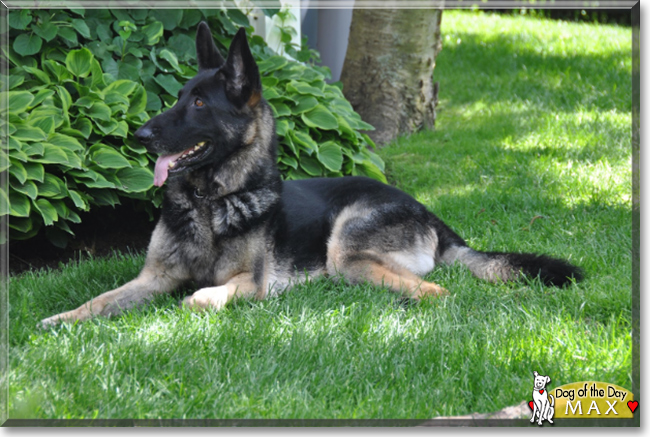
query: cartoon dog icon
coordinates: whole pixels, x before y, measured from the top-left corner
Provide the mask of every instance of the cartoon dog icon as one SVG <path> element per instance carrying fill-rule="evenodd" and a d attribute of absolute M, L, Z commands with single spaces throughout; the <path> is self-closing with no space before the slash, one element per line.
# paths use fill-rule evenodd
<path fill-rule="evenodd" d="M 538 418 L 538 425 L 542 426 L 542 421 L 546 419 L 549 423 L 553 424 L 552 418 L 554 414 L 554 397 L 547 392 L 546 387 L 551 381 L 550 376 L 542 376 L 537 371 L 533 371 L 534 378 L 533 401 L 534 405 L 532 418 L 529 422 L 533 423 L 537 414 Z"/>

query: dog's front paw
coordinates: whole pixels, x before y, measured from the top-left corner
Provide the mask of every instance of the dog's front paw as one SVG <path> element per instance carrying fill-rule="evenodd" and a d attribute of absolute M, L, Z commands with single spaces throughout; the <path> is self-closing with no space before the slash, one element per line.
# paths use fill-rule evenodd
<path fill-rule="evenodd" d="M 218 310 L 222 309 L 228 301 L 228 289 L 224 286 L 220 286 L 216 287 L 209 287 L 201 289 L 197 291 L 183 300 L 182 305 L 195 310 L 202 310 L 210 308 Z"/>
<path fill-rule="evenodd" d="M 42 329 L 48 329 L 53 327 L 61 323 L 75 320 L 74 316 L 71 313 L 73 312 L 65 312 L 46 318 L 42 320 L 37 324 L 37 328 Z"/>

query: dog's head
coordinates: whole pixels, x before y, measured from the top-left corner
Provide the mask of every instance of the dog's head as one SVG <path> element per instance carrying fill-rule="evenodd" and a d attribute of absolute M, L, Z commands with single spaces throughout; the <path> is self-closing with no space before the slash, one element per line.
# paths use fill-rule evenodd
<path fill-rule="evenodd" d="M 533 372 L 534 376 L 534 389 L 539 390 L 544 389 L 551 381 L 550 377 L 541 375 L 536 371 Z"/>
<path fill-rule="evenodd" d="M 241 27 L 232 41 L 226 61 L 219 53 L 207 24 L 203 22 L 198 25 L 196 44 L 199 72 L 180 90 L 176 105 L 150 120 L 135 132 L 135 136 L 150 152 L 160 154 L 155 167 L 154 185 L 160 186 L 170 177 L 207 165 L 213 165 L 223 161 L 245 142 L 246 128 L 253 115 L 256 106 L 260 104 L 262 90 L 259 72 L 247 42 L 245 30 Z"/>

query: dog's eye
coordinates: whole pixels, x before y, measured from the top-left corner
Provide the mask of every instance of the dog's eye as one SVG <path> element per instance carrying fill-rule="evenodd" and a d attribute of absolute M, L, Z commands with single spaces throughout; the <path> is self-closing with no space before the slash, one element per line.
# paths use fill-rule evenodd
<path fill-rule="evenodd" d="M 194 105 L 198 107 L 200 107 L 204 106 L 204 102 L 199 98 L 196 98 L 194 102 Z"/>

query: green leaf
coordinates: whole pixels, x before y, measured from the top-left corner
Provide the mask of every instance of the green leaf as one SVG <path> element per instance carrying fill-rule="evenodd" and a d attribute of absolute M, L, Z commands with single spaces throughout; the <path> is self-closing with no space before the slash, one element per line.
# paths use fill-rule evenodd
<path fill-rule="evenodd" d="M 155 94 L 147 90 L 146 95 L 146 100 L 147 102 L 145 110 L 149 112 L 152 111 L 159 111 L 162 107 L 162 103 L 159 97 Z"/>
<path fill-rule="evenodd" d="M 108 135 L 112 133 L 114 130 L 118 128 L 118 122 L 112 119 L 108 121 L 96 120 L 95 121 L 96 124 L 104 135 Z"/>
<path fill-rule="evenodd" d="M 27 91 L 11 91 L 9 92 L 4 92 L 0 94 L 2 101 L 7 101 L 9 111 L 16 113 L 21 113 L 25 111 L 29 106 L 35 97 Z"/>
<path fill-rule="evenodd" d="M 20 125 L 16 127 L 16 131 L 11 135 L 14 139 L 26 141 L 41 141 L 45 139 L 46 135 L 40 128 L 28 125 Z"/>
<path fill-rule="evenodd" d="M 318 158 L 323 165 L 328 169 L 334 172 L 340 171 L 343 161 L 343 157 L 342 152 L 340 146 L 330 140 L 320 145 L 318 152 Z"/>
<path fill-rule="evenodd" d="M 309 155 L 318 150 L 318 146 L 316 142 L 312 139 L 310 135 L 301 131 L 297 130 L 292 132 L 293 138 L 296 143 L 303 146 L 306 150 Z"/>
<path fill-rule="evenodd" d="M 26 233 L 32 230 L 33 224 L 31 218 L 22 218 L 14 217 L 9 222 L 9 226 L 10 228 L 23 233 Z M 4 215 L 2 211 L 8 211 L 5 213 L 9 213 L 8 204 L 8 199 L 4 196 L 6 196 L 2 190 L 0 190 L 0 204 L 4 203 L 3 200 L 7 202 L 6 209 L 2 208 L 6 205 L 0 206 L 0 215 Z"/>
<path fill-rule="evenodd" d="M 106 82 L 104 76 L 100 63 L 97 59 L 93 59 L 91 66 L 91 88 L 95 88 L 103 86 Z"/>
<path fill-rule="evenodd" d="M 54 78 L 59 82 L 63 82 L 69 79 L 73 78 L 72 74 L 67 70 L 65 66 L 55 61 L 51 60 L 47 60 L 42 63 L 45 68 L 53 78 Z"/>
<path fill-rule="evenodd" d="M 138 114 L 146 110 L 147 104 L 147 94 L 143 86 L 139 86 L 137 90 L 134 94 L 130 99 L 129 104 L 130 105 L 127 114 L 130 115 Z"/>
<path fill-rule="evenodd" d="M 24 152 L 29 156 L 38 155 L 42 155 L 44 152 L 44 147 L 42 143 L 25 143 L 22 149 L 23 153 Z"/>
<path fill-rule="evenodd" d="M 78 45 L 78 41 L 77 34 L 72 28 L 68 27 L 60 27 L 58 30 L 58 35 L 69 42 L 71 44 L 70 45 L 74 46 Z"/>
<path fill-rule="evenodd" d="M 262 94 L 263 94 L 264 99 L 269 100 L 271 100 L 280 97 L 280 95 L 276 89 L 274 88 L 267 88 L 265 89 L 264 89 Z"/>
<path fill-rule="evenodd" d="M 72 99 L 70 94 L 65 87 L 56 85 L 58 86 L 56 86 L 58 96 L 61 101 L 62 107 L 64 113 L 67 113 L 72 104 Z"/>
<path fill-rule="evenodd" d="M 280 159 L 281 162 L 295 169 L 299 168 L 298 167 L 298 161 L 295 159 L 293 157 L 284 155 Z"/>
<path fill-rule="evenodd" d="M 187 35 L 183 34 L 179 34 L 169 38 L 167 41 L 167 48 L 173 51 L 181 62 L 187 62 L 192 59 L 195 59 L 195 42 L 192 38 Z"/>
<path fill-rule="evenodd" d="M 30 9 L 24 9 L 20 10 L 15 10 L 9 11 L 8 23 L 10 27 L 14 29 L 25 30 L 32 20 L 32 13 Z"/>
<path fill-rule="evenodd" d="M 48 42 L 55 38 L 58 32 L 57 26 L 49 22 L 45 22 L 40 24 L 41 25 L 31 26 L 33 31 L 47 42 Z"/>
<path fill-rule="evenodd" d="M 40 163 L 49 164 L 68 164 L 68 159 L 66 153 L 58 147 L 47 143 L 43 143 L 44 151 L 42 158 L 33 158 L 32 161 Z"/>
<path fill-rule="evenodd" d="M 290 116 L 291 114 L 291 110 L 288 105 L 285 104 L 281 102 L 276 101 L 271 104 L 272 107 L 275 113 L 276 117 L 285 116 Z"/>
<path fill-rule="evenodd" d="M 55 119 L 51 117 L 38 117 L 40 118 L 30 119 L 30 123 L 35 127 L 39 128 L 47 135 L 53 132 L 55 128 Z"/>
<path fill-rule="evenodd" d="M 25 79 L 25 75 L 14 74 L 9 76 L 9 80 L 8 89 L 13 89 L 19 86 L 23 83 Z"/>
<path fill-rule="evenodd" d="M 92 131 L 92 124 L 90 120 L 86 118 L 82 117 L 79 117 L 74 124 L 74 127 L 82 134 L 85 139 L 88 139 Z"/>
<path fill-rule="evenodd" d="M 176 55 L 169 50 L 168 49 L 164 49 L 159 52 L 158 56 L 163 59 L 167 61 L 172 67 L 175 70 L 182 73 L 182 70 L 180 69 Z"/>
<path fill-rule="evenodd" d="M 97 165 L 103 168 L 109 168 L 118 169 L 127 167 L 131 167 L 131 165 L 126 158 L 114 149 L 110 147 L 100 144 L 98 144 L 91 147 L 90 151 L 92 161 Z"/>
<path fill-rule="evenodd" d="M 104 95 L 108 94 L 110 92 L 114 91 L 125 96 L 129 95 L 135 90 L 139 83 L 129 80 L 120 79 L 122 80 L 117 80 L 110 84 L 102 91 Z"/>
<path fill-rule="evenodd" d="M 77 50 L 71 50 L 66 57 L 65 61 L 67 69 L 77 77 L 86 77 L 90 73 L 92 61 L 94 59 L 94 55 L 86 48 L 82 48 Z"/>
<path fill-rule="evenodd" d="M 25 171 L 26 169 L 28 179 L 37 181 L 42 182 L 44 179 L 44 174 L 45 174 L 43 165 L 39 163 L 28 162 L 24 164 Z"/>
<path fill-rule="evenodd" d="M 69 190 L 68 194 L 69 192 L 70 197 L 75 205 L 75 206 L 81 210 L 85 211 L 89 210 L 89 205 L 79 192 L 73 190 Z"/>
<path fill-rule="evenodd" d="M 301 119 L 309 126 L 315 128 L 326 130 L 332 130 L 337 128 L 338 124 L 336 119 L 327 108 L 320 104 L 313 109 L 309 111 L 302 114 Z"/>
<path fill-rule="evenodd" d="M 40 212 L 43 219 L 44 224 L 47 226 L 51 226 L 54 222 L 58 220 L 58 216 L 56 210 L 48 200 L 42 198 L 38 198 L 34 204 L 35 208 Z"/>
<path fill-rule="evenodd" d="M 66 219 L 69 217 L 70 211 L 70 210 L 66 204 L 61 200 L 50 200 L 50 202 L 55 209 L 59 217 Z"/>
<path fill-rule="evenodd" d="M 41 48 L 42 44 L 42 39 L 38 35 L 31 33 L 23 33 L 18 36 L 14 41 L 13 48 L 15 52 L 22 56 L 28 56 L 33 55 L 39 52 Z"/>
<path fill-rule="evenodd" d="M 9 197 L 10 215 L 16 217 L 29 217 L 31 207 L 29 199 L 24 195 L 20 193 L 14 192 L 10 192 Z"/>
<path fill-rule="evenodd" d="M 315 157 L 305 156 L 301 156 L 299 160 L 301 168 L 307 173 L 312 176 L 322 176 L 322 168 L 319 162 Z"/>
<path fill-rule="evenodd" d="M 289 131 L 289 124 L 287 120 L 283 119 L 280 119 L 276 120 L 276 134 L 283 137 L 286 136 L 288 131 Z"/>
<path fill-rule="evenodd" d="M 117 126 L 111 133 L 111 135 L 120 137 L 125 138 L 126 138 L 128 133 L 129 127 L 126 121 L 122 120 L 118 122 L 117 121 Z"/>
<path fill-rule="evenodd" d="M 287 87 L 287 91 L 293 92 L 304 95 L 316 96 L 320 97 L 324 97 L 323 92 L 319 89 L 315 87 L 299 82 L 295 81 L 291 81 Z"/>
<path fill-rule="evenodd" d="M 72 151 L 82 151 L 86 148 L 80 144 L 78 140 L 70 136 L 58 133 L 54 133 L 49 136 L 47 141 L 51 144 L 58 147 L 62 147 L 68 149 Z"/>
<path fill-rule="evenodd" d="M 97 101 L 89 108 L 80 108 L 80 112 L 94 120 L 111 121 L 111 110 L 109 106 L 102 102 Z"/>
<path fill-rule="evenodd" d="M 34 97 L 34 99 L 31 104 L 32 108 L 43 102 L 54 94 L 54 91 L 50 89 L 40 89 Z M 60 113 L 55 108 L 51 108 L 55 113 Z M 44 108 L 37 108 L 43 112 Z M 49 76 L 46 80 L 47 80 L 49 84 Z M 47 76 L 44 72 L 43 75 Z M 34 112 L 31 113 L 34 114 Z"/>
<path fill-rule="evenodd" d="M 387 181 L 384 175 L 373 163 L 369 162 L 365 162 L 360 164 L 356 164 L 352 172 L 353 175 L 358 176 L 366 176 L 380 181 L 386 183 Z"/>
<path fill-rule="evenodd" d="M 153 45 L 158 43 L 160 39 L 163 35 L 164 30 L 163 25 L 160 21 L 155 21 L 143 27 L 142 30 L 146 37 L 146 45 Z"/>
<path fill-rule="evenodd" d="M 118 195 L 112 191 L 104 190 L 92 190 L 91 194 L 93 199 L 93 203 L 97 205 L 104 206 L 114 206 L 120 204 Z"/>
<path fill-rule="evenodd" d="M 11 160 L 11 164 L 9 167 L 9 173 L 15 177 L 21 184 L 25 183 L 27 179 L 27 173 L 23 165 L 20 161 L 15 160 Z"/>
<path fill-rule="evenodd" d="M 291 108 L 291 112 L 294 114 L 301 114 L 314 108 L 318 105 L 318 100 L 311 96 L 297 96 L 296 100 L 297 102 L 295 107 Z"/>
<path fill-rule="evenodd" d="M 85 21 L 81 19 L 73 19 L 71 22 L 73 28 L 80 34 L 85 38 L 87 38 L 87 39 L 91 38 L 90 30 L 87 25 Z"/>
<path fill-rule="evenodd" d="M 183 16 L 183 11 L 179 9 L 152 9 L 149 15 L 156 19 L 162 23 L 165 30 L 174 30 L 178 25 L 181 21 Z"/>
<path fill-rule="evenodd" d="M 27 180 L 21 184 L 15 183 L 11 183 L 11 187 L 16 191 L 27 196 L 33 200 L 37 197 L 38 193 L 38 189 L 35 183 L 31 180 Z"/>
<path fill-rule="evenodd" d="M 165 91 L 174 97 L 178 96 L 178 93 L 183 86 L 183 85 L 179 83 L 173 75 L 167 74 L 160 74 L 154 77 L 155 82 L 159 84 Z"/>
<path fill-rule="evenodd" d="M 123 191 L 134 193 L 148 191 L 153 185 L 153 173 L 148 168 L 143 167 L 139 168 L 131 168 L 119 170 L 117 176 L 122 184 Z"/>
<path fill-rule="evenodd" d="M 288 60 L 281 56 L 273 56 L 258 62 L 258 66 L 260 73 L 264 74 L 273 72 L 280 69 L 288 64 Z"/>
<path fill-rule="evenodd" d="M 44 182 L 36 184 L 38 188 L 39 195 L 43 197 L 58 198 L 66 194 L 67 190 L 65 187 L 65 185 L 61 179 L 48 173 L 45 176 Z"/>
<path fill-rule="evenodd" d="M 22 150 L 12 149 L 13 150 L 9 150 L 9 156 L 15 160 L 18 160 L 24 162 L 28 162 L 29 158 Z"/>

